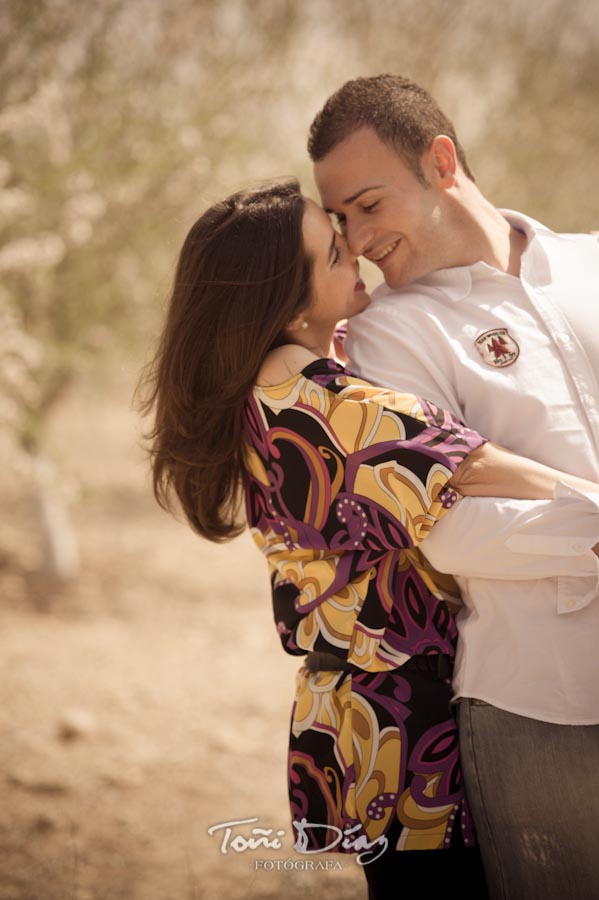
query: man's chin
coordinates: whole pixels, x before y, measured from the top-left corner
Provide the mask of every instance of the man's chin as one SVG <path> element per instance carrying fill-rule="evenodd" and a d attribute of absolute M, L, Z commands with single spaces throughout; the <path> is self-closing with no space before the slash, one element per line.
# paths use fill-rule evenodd
<path fill-rule="evenodd" d="M 380 273 L 384 275 L 384 280 L 387 286 L 392 289 L 398 289 L 410 283 L 414 279 L 410 279 L 401 276 L 396 273 L 386 272 L 388 273 Z"/>
<path fill-rule="evenodd" d="M 407 286 L 420 278 L 425 276 L 429 272 L 405 269 L 401 272 L 389 270 L 381 273 L 387 286 L 392 289 L 398 289 Z"/>

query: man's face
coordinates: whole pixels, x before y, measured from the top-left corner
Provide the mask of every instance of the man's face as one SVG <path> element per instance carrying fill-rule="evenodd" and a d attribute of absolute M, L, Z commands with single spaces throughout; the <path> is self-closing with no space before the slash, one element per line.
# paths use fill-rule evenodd
<path fill-rule="evenodd" d="M 425 152 L 422 162 L 427 185 L 423 184 L 390 146 L 380 140 L 371 128 L 362 128 L 340 143 L 314 167 L 315 178 L 325 210 L 335 215 L 347 239 L 350 250 L 357 256 L 363 255 L 378 265 L 389 287 L 400 287 L 436 269 L 451 265 L 447 229 L 443 227 L 445 215 L 446 192 L 434 177 L 434 160 Z"/>

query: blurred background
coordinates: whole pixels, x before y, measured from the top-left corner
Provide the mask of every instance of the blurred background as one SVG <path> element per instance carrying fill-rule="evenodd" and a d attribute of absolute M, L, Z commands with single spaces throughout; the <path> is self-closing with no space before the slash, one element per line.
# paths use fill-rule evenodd
<path fill-rule="evenodd" d="M 0 518 L 0 900 L 158 900 L 212 897 L 299 898 L 312 889 L 322 898 L 365 898 L 362 875 L 352 858 L 330 872 L 275 866 L 293 858 L 285 785 L 285 751 L 296 661 L 283 655 L 271 619 L 266 572 L 247 535 L 227 546 L 208 545 L 157 508 L 151 495 L 132 395 L 141 367 L 153 353 L 181 239 L 207 204 L 231 191 L 274 176 L 299 175 L 307 194 L 315 194 L 305 147 L 308 125 L 328 95 L 348 78 L 387 71 L 408 75 L 432 91 L 454 123 L 482 191 L 497 205 L 523 211 L 561 232 L 599 228 L 595 167 L 599 142 L 599 9 L 595 0 L 546 0 L 542 3 L 427 0 L 177 0 L 4 0 L 0 5 Z M 234 827 L 247 836 L 253 827 L 285 831 L 282 850 L 233 850 L 207 829 L 214 824 L 252 818 L 259 821 Z"/>

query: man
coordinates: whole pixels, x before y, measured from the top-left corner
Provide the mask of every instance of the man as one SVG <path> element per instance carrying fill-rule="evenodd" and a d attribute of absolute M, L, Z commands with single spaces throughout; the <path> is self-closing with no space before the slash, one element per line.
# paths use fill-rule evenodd
<path fill-rule="evenodd" d="M 331 97 L 311 125 L 309 148 L 323 205 L 339 222 L 352 252 L 378 264 L 385 280 L 368 309 L 350 323 L 346 345 L 350 368 L 375 383 L 420 395 L 453 412 L 490 439 L 521 454 L 593 481 L 599 480 L 599 243 L 592 235 L 557 235 L 525 215 L 497 210 L 479 191 L 453 127 L 427 92 L 405 78 L 385 75 L 350 81 Z M 456 574 L 466 606 L 459 617 L 460 644 L 453 683 L 459 708 L 464 773 L 493 898 L 531 899 L 599 898 L 599 652 L 599 607 L 596 566 L 587 550 L 598 537 L 592 498 L 571 494 L 543 507 L 542 525 L 534 502 L 489 500 L 478 515 L 466 498 L 433 532 L 423 548 L 436 568 Z M 578 560 L 577 579 L 551 568 L 554 551 Z M 518 552 L 538 554 L 538 565 L 519 561 Z"/>

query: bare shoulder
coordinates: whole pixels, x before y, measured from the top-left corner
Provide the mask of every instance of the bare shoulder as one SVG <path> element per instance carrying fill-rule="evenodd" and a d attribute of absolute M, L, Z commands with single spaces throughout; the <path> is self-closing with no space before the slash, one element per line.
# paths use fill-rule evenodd
<path fill-rule="evenodd" d="M 271 351 L 265 359 L 258 373 L 257 384 L 264 386 L 280 384 L 299 374 L 306 366 L 318 358 L 315 354 L 300 345 L 286 344 Z"/>

